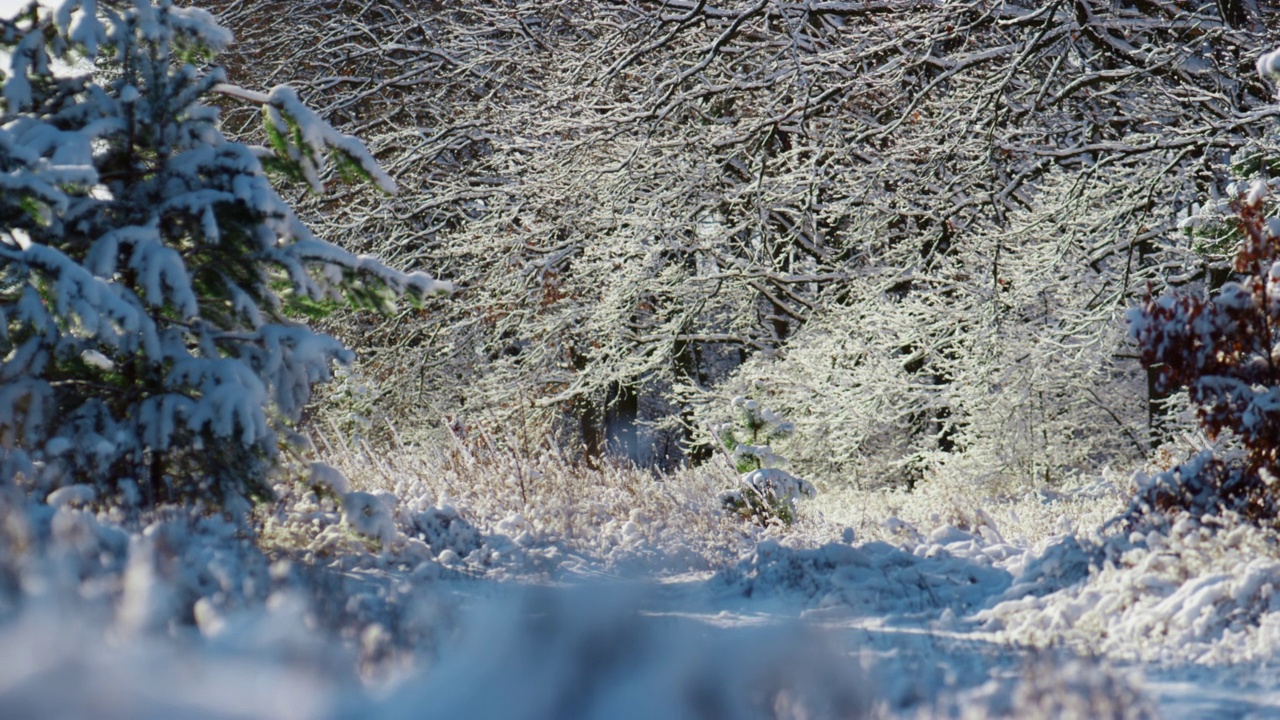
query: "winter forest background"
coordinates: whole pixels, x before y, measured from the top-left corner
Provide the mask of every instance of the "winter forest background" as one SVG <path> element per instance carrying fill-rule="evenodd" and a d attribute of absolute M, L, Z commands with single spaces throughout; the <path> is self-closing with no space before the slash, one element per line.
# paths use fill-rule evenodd
<path fill-rule="evenodd" d="M 1110 464 L 1131 465 L 1192 428 L 1139 364 L 1121 317 L 1150 288 L 1217 286 L 1226 281 L 1233 248 L 1223 237 L 1177 232 L 1271 149 L 1275 90 L 1252 69 L 1266 42 L 1271 7 L 1161 4 L 758 3 L 707 9 L 702 3 L 467 3 L 463 4 L 235 3 L 211 6 L 240 37 L 227 67 L 258 86 L 288 79 L 341 129 L 359 135 L 403 185 L 390 203 L 366 194 L 311 199 L 299 209 L 313 229 L 405 266 L 424 267 L 460 286 L 458 295 L 384 324 L 353 316 L 333 324 L 362 353 L 358 374 L 373 395 L 327 405 L 336 418 L 362 417 L 374 438 L 387 418 L 407 433 L 457 422 L 551 436 L 568 452 L 619 457 L 662 469 L 705 458 L 709 431 L 734 395 L 761 395 L 798 424 L 789 455 L 809 476 L 840 485 L 895 486 L 954 471 L 986 483 L 1054 482 Z M 255 124 L 243 109 L 226 117 L 233 130 Z"/>
<path fill-rule="evenodd" d="M 1263 717 L 1279 712 L 1280 587 L 1280 376 L 1272 332 L 1280 327 L 1280 220 L 1276 219 L 1280 7 L 1266 0 L 823 1 L 425 0 L 4 0 L 0 17 L 0 714 L 9 717 Z"/>

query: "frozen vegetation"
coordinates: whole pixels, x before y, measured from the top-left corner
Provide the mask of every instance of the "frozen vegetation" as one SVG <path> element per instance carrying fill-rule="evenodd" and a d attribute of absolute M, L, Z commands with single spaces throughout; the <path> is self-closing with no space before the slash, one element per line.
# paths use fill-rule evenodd
<path fill-rule="evenodd" d="M 481 359 L 495 376 L 459 375 L 487 392 L 431 428 L 376 417 L 386 394 L 410 395 L 394 376 L 379 387 L 340 339 L 308 326 L 311 319 L 342 327 L 344 304 L 389 327 L 448 315 L 427 298 L 473 303 L 477 289 L 406 271 L 320 238 L 293 208 L 290 182 L 320 196 L 344 182 L 347 203 L 402 189 L 374 152 L 303 103 L 294 88 L 244 89 L 209 61 L 234 40 L 208 11 L 166 1 L 44 0 L 0 7 L 0 718 L 1041 718 L 1272 717 L 1280 715 L 1280 534 L 1273 486 L 1280 474 L 1280 379 L 1272 330 L 1280 328 L 1280 228 L 1267 157 L 1235 163 L 1238 180 L 1177 220 L 1179 236 L 1228 247 L 1231 281 L 1172 284 L 1133 300 L 1126 331 L 1116 317 L 1027 344 L 1032 370 L 984 386 L 964 386 L 963 353 L 983 353 L 954 316 L 909 339 L 907 320 L 932 267 L 882 293 L 905 314 L 877 318 L 852 291 L 791 337 L 812 286 L 829 281 L 833 254 L 760 273 L 743 259 L 693 253 L 690 273 L 711 267 L 738 302 L 749 285 L 769 299 L 768 332 L 728 322 L 755 350 L 716 384 L 685 359 L 690 344 L 720 342 L 724 307 L 666 336 L 636 313 L 624 322 L 632 348 L 603 347 L 599 316 L 583 323 L 592 358 L 535 358 L 557 380 L 519 385 L 528 338 Z M 1137 441 L 1130 411 L 1068 400 L 1094 380 L 1116 394 L 1133 387 L 1138 367 L 1084 370 L 1103 344 L 1129 343 L 1175 431 Z M 615 377 L 642 347 L 678 367 L 673 379 L 646 365 L 676 421 L 637 432 L 638 390 Z M 674 29 L 644 52 L 660 49 L 700 17 L 729 24 L 714 52 L 760 14 L 795 12 L 765 3 L 732 11 L 672 2 Z M 247 105 L 262 120 L 261 146 L 224 135 L 222 118 Z M 528 306 L 556 306 L 567 294 L 550 259 Z M 789 398 L 779 385 L 831 415 L 787 420 L 771 403 Z M 1090 40 L 1126 62 L 1147 50 L 1109 31 Z M 640 440 L 701 439 L 641 466 Z M 1032 26 L 1055 11 L 1000 5 L 1000 23 Z M 727 217 L 693 213 L 701 240 L 723 233 Z M 845 4 L 832 2 L 815 27 L 843 29 Z M 859 456 L 886 482 L 841 478 Z M 1280 77 L 1279 50 L 1256 60 L 1259 79 Z M 1231 10 L 1209 39 L 1237 36 Z M 512 396 L 480 412 L 497 382 Z M 1049 312 L 1006 322 L 1063 324 Z M 846 346 L 847 318 L 867 326 Z M 950 322 L 956 348 L 931 333 Z M 1188 76 L 1208 71 L 1181 55 Z M 485 314 L 509 302 L 496 291 Z M 975 65 L 1005 52 L 965 56 Z M 645 52 L 612 65 L 619 74 Z M 635 282 L 623 262 L 605 264 Z M 312 389 L 333 384 L 319 405 Z M 937 60 L 950 78 L 961 65 Z"/>

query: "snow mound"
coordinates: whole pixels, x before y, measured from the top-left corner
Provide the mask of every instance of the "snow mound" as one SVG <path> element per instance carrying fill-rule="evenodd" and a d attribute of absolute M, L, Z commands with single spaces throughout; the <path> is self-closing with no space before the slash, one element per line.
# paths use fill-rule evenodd
<path fill-rule="evenodd" d="M 1076 536 L 1063 536 L 1052 542 L 1039 556 L 1029 560 L 1012 585 L 1005 594 L 1005 598 L 1019 598 L 1027 596 L 1042 596 L 1085 581 L 1088 577 L 1091 568 L 1101 563 L 1097 549 L 1082 544 Z"/>
<path fill-rule="evenodd" d="M 1011 575 L 980 551 L 985 548 L 977 537 L 953 528 L 944 537 L 947 543 L 923 543 L 912 551 L 877 540 L 856 547 L 835 542 L 811 549 L 792 549 L 772 540 L 762 540 L 748 557 L 721 574 L 722 580 L 748 597 L 785 593 L 799 593 L 816 605 L 844 605 L 861 611 L 899 614 L 928 613 L 949 608 L 954 613 L 966 612 L 1010 587 Z"/>
<path fill-rule="evenodd" d="M 393 510 L 376 495 L 364 492 L 351 492 L 343 496 L 343 520 L 361 535 L 388 545 L 393 542 L 397 534 L 393 516 Z"/>
<path fill-rule="evenodd" d="M 7 718 L 65 718 L 90 717 L 105 720 L 126 720 L 137 718 L 261 719 L 290 720 L 326 717 L 335 697 L 334 685 L 299 668 L 259 658 L 231 657 L 216 653 L 198 653 L 161 639 L 136 639 L 126 643 L 106 641 L 99 630 L 70 615 L 47 610 L 30 613 L 20 621 L 0 627 L 0 704 Z"/>
<path fill-rule="evenodd" d="M 478 530 L 451 507 L 429 507 L 424 510 L 412 514 L 408 519 L 411 534 L 426 543 L 436 555 L 448 550 L 460 557 L 465 557 L 482 548 L 482 539 Z"/>
<path fill-rule="evenodd" d="M 1275 531 L 1261 529 L 1246 523 L 1223 527 L 1206 525 L 1185 516 L 1172 524 L 1167 534 L 1154 531 L 1110 538 L 1089 559 L 1066 543 L 1050 549 L 1042 559 L 1041 570 L 1057 561 L 1060 590 L 1017 597 L 1011 590 L 1003 601 L 975 616 L 1003 640 L 1038 647 L 1061 643 L 1092 653 L 1104 653 L 1113 658 L 1218 665 L 1272 658 L 1280 649 L 1280 562 L 1276 553 L 1280 540 Z M 1072 583 L 1085 563 L 1096 563 L 1097 568 L 1082 581 Z"/>

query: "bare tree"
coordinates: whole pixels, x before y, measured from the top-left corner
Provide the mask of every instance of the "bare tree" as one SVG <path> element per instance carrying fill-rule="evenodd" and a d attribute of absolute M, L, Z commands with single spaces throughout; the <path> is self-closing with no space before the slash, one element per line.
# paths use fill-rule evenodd
<path fill-rule="evenodd" d="M 384 2 L 327 0 L 281 3 L 214 2 L 239 35 L 249 72 L 307 78 L 308 97 L 338 126 L 363 136 L 404 188 L 394 201 L 355 195 L 308 208 L 328 234 L 409 262 L 427 258 L 464 289 L 449 305 L 366 330 L 355 317 L 346 329 L 383 344 L 364 364 L 400 414 L 454 415 L 559 432 L 597 454 L 608 444 L 640 461 L 672 460 L 699 440 L 699 408 L 748 379 L 772 389 L 833 469 L 878 457 L 882 473 L 971 459 L 999 470 L 1043 476 L 1149 447 L 1145 376 L 1124 347 L 1117 316 L 1137 290 L 1172 266 L 1188 282 L 1209 280 L 1213 264 L 1168 232 L 1217 183 L 1217 159 L 1247 146 L 1259 119 L 1276 113 L 1250 72 L 1271 3 L 1096 2 L 1092 0 L 795 2 L 773 0 Z M 296 43 L 281 47 L 273 23 L 287 21 Z"/>

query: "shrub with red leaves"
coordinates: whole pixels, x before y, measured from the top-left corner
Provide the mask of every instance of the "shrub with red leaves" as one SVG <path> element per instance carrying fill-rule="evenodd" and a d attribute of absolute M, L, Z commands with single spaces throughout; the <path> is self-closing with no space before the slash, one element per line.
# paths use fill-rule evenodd
<path fill-rule="evenodd" d="M 1224 208 L 1228 224 L 1239 241 L 1233 268 L 1236 277 L 1211 296 L 1173 293 L 1155 297 L 1150 294 L 1129 313 L 1130 334 L 1138 343 L 1143 364 L 1157 374 L 1156 389 L 1165 393 L 1185 386 L 1206 434 L 1213 440 L 1228 432 L 1238 438 L 1245 452 L 1239 459 L 1224 459 L 1207 450 L 1178 466 L 1141 483 L 1139 493 L 1126 517 L 1135 520 L 1155 512 L 1166 514 L 1183 509 L 1199 517 L 1234 512 L 1258 522 L 1273 522 L 1277 519 L 1280 472 L 1280 292 L 1280 218 L 1267 218 L 1263 207 L 1270 191 L 1280 187 L 1280 180 L 1268 180 L 1266 163 L 1262 164 L 1259 179 L 1230 186 Z M 1279 50 L 1260 57 L 1256 69 L 1265 80 L 1280 80 L 1280 54 Z"/>
<path fill-rule="evenodd" d="M 1203 457 L 1173 469 L 1144 489 L 1149 505 L 1162 510 L 1180 508 L 1203 514 L 1229 509 L 1256 520 L 1275 518 L 1276 506 L 1270 486 L 1280 475 L 1280 334 L 1280 219 L 1266 219 L 1263 209 L 1269 183 L 1261 179 L 1231 194 L 1228 207 L 1241 239 L 1233 268 L 1237 276 L 1211 297 L 1187 294 L 1148 295 L 1129 315 L 1130 332 L 1139 345 L 1143 364 L 1157 373 L 1158 390 L 1166 392 L 1185 386 L 1207 436 L 1215 439 L 1228 431 L 1238 437 L 1246 453 L 1239 464 Z"/>

